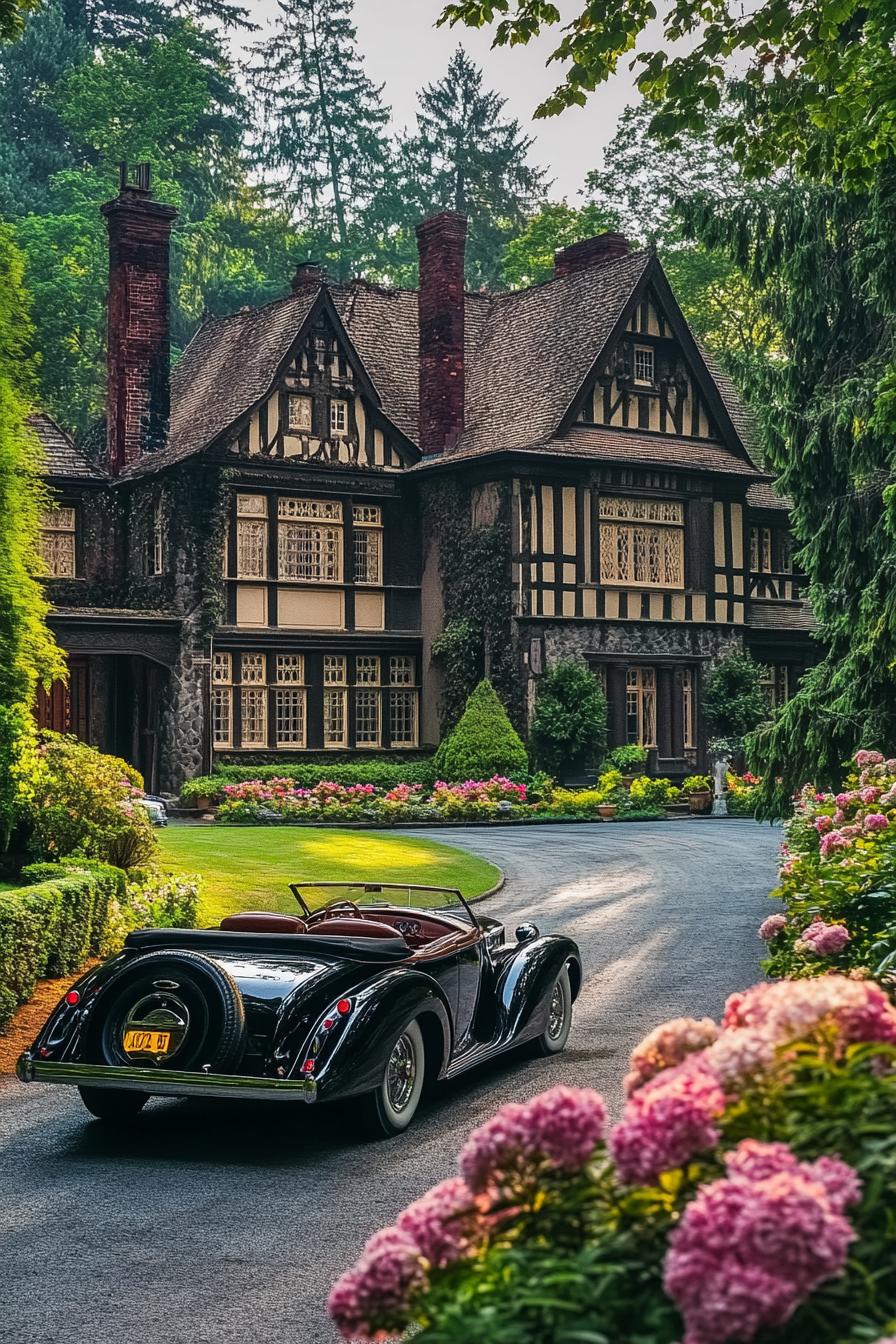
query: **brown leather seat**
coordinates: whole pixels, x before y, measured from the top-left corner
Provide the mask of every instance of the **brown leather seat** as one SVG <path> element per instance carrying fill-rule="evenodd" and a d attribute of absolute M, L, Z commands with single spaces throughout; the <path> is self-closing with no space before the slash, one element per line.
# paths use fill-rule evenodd
<path fill-rule="evenodd" d="M 220 928 L 225 931 L 268 933 L 289 933 L 300 934 L 306 931 L 305 921 L 299 917 L 271 912 L 240 912 L 227 917 L 221 921 Z"/>
<path fill-rule="evenodd" d="M 307 930 L 309 937 L 314 935 L 362 938 L 389 938 L 394 940 L 401 937 L 395 929 L 382 922 L 356 917 L 335 917 L 313 923 Z"/>

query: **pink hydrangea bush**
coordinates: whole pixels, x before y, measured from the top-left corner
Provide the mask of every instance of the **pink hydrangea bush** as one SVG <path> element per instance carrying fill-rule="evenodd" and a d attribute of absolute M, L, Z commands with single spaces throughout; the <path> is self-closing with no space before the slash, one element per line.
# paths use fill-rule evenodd
<path fill-rule="evenodd" d="M 411 1331 L 419 1344 L 458 1344 L 489 1338 L 496 1319 L 513 1344 L 540 1344 L 559 1335 L 643 1340 L 652 1344 L 714 1344 L 780 1337 L 790 1344 L 844 1344 L 856 1319 L 885 1331 L 896 1316 L 896 1263 L 892 1254 L 892 1208 L 896 1195 L 896 1155 L 883 1140 L 896 1113 L 896 1010 L 878 985 L 831 973 L 812 980 L 761 984 L 729 997 L 720 1026 L 710 1020 L 677 1019 L 651 1032 L 633 1053 L 633 1076 L 621 1120 L 606 1138 L 606 1105 L 592 1091 L 559 1086 L 525 1103 L 511 1103 L 472 1133 L 459 1154 L 460 1175 L 443 1182 L 401 1212 L 394 1226 L 376 1235 L 332 1290 L 329 1310 L 344 1339 L 383 1340 Z"/>
<path fill-rule="evenodd" d="M 621 1180 L 628 1184 L 649 1183 L 715 1148 L 720 1138 L 720 1118 L 744 1086 L 772 1071 L 796 1041 L 812 1041 L 839 1057 L 849 1045 L 874 1042 L 896 1047 L 896 1009 L 879 986 L 844 976 L 828 975 L 812 980 L 759 985 L 728 998 L 720 1029 L 708 1020 L 684 1029 L 679 1018 L 653 1031 L 633 1052 L 626 1087 L 628 1098 L 621 1120 L 610 1136 L 610 1148 Z M 676 1065 L 676 1040 L 694 1040 L 699 1032 L 706 1041 Z M 645 1059 L 657 1066 L 651 1078 L 632 1087 L 631 1079 L 645 1068 Z M 656 1042 L 664 1043 L 668 1061 L 664 1066 Z"/>
<path fill-rule="evenodd" d="M 842 1272 L 855 1233 L 843 1211 L 860 1198 L 860 1183 L 851 1168 L 833 1158 L 802 1164 L 784 1143 L 765 1144 L 747 1140 L 725 1157 L 727 1176 L 701 1187 L 671 1234 L 664 1266 L 664 1288 L 681 1312 L 685 1326 L 684 1344 L 720 1344 L 724 1341 L 750 1339 L 760 1328 L 782 1326 L 818 1285 Z"/>
<path fill-rule="evenodd" d="M 771 896 L 785 904 L 787 913 L 783 925 L 773 915 L 763 922 L 759 934 L 770 944 L 765 969 L 775 977 L 804 978 L 823 973 L 832 960 L 839 969 L 867 971 L 885 985 L 896 981 L 896 760 L 876 751 L 859 751 L 853 759 L 851 772 L 842 789 L 828 793 L 807 785 L 796 799 L 793 817 L 787 825 L 778 886 Z"/>

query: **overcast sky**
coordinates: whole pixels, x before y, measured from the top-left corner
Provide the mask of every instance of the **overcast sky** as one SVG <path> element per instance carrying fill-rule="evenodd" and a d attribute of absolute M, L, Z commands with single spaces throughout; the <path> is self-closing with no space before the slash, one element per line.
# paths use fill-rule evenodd
<path fill-rule="evenodd" d="M 552 196 L 566 196 L 573 204 L 587 171 L 599 164 L 602 149 L 612 137 L 620 112 L 627 103 L 638 101 L 629 72 L 624 68 L 613 81 L 592 95 L 586 108 L 577 108 L 545 121 L 532 122 L 532 112 L 544 95 L 559 83 L 558 66 L 546 68 L 545 61 L 557 39 L 559 29 L 524 47 L 491 51 L 489 32 L 462 28 L 435 28 L 435 22 L 442 8 L 441 0 L 354 0 L 359 45 L 371 80 L 385 85 L 384 96 L 391 106 L 396 126 L 413 123 L 417 89 L 442 77 L 454 49 L 461 40 L 469 54 L 484 68 L 486 83 L 507 98 L 506 111 L 517 117 L 535 141 L 530 155 L 533 161 L 547 168 L 554 181 Z M 276 0 L 247 0 L 256 22 L 268 22 L 277 11 Z M 560 0 L 561 13 L 568 14 L 578 7 L 577 0 Z"/>

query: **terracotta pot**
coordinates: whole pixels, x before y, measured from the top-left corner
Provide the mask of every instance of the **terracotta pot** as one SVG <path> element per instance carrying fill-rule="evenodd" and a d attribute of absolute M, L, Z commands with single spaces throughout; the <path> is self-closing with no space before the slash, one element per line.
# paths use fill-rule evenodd
<path fill-rule="evenodd" d="M 603 805 L 598 805 L 597 812 L 600 817 L 605 820 L 611 819 L 616 816 L 617 809 L 617 805 L 605 804 Z"/>
<path fill-rule="evenodd" d="M 689 809 L 692 814 L 706 814 L 711 810 L 713 795 L 708 789 L 704 791 L 693 792 L 688 795 L 688 801 Z"/>
<path fill-rule="evenodd" d="M 192 802 L 192 807 L 201 812 L 207 812 L 211 807 L 211 799 L 209 796 L 201 795 L 195 797 Z"/>

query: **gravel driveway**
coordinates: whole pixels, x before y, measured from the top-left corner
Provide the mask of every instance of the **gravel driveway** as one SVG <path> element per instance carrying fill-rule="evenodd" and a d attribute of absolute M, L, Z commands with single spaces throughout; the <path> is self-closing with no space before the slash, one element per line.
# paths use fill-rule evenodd
<path fill-rule="evenodd" d="M 513 927 L 524 919 L 572 934 L 583 949 L 586 978 L 568 1051 L 553 1061 L 504 1060 L 443 1088 L 404 1140 L 361 1146 L 352 1141 L 351 1116 L 309 1108 L 153 1101 L 134 1132 L 116 1137 L 89 1119 L 67 1089 L 0 1082 L 0 1340 L 18 1344 L 333 1344 L 323 1305 L 330 1284 L 370 1235 L 431 1184 L 451 1173 L 463 1136 L 505 1100 L 524 1098 L 556 1082 L 596 1086 L 616 1108 L 628 1051 L 646 1030 L 673 1014 L 717 1015 L 727 993 L 759 978 L 757 925 L 767 911 L 780 833 L 748 821 L 684 821 L 666 825 L 631 824 L 437 832 L 433 836 L 484 854 L 505 868 L 508 885 L 484 907 Z"/>

